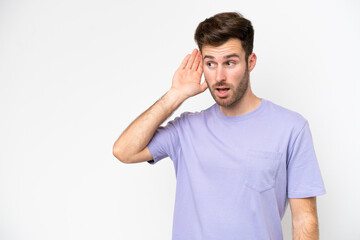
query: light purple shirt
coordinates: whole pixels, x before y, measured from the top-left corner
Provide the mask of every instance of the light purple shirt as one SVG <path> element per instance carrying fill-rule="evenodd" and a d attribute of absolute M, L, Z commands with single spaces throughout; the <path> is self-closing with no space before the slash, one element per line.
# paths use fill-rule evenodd
<path fill-rule="evenodd" d="M 207 109 L 194 113 L 186 112 L 168 123 L 165 127 L 159 126 L 148 147 L 154 159 L 148 163 L 153 164 L 164 158 L 169 156 L 173 162 L 175 169 L 177 182 L 172 234 L 172 240 L 278 240 L 283 239 L 281 225 L 281 220 L 288 205 L 288 198 L 303 198 L 325 194 L 325 189 L 314 148 L 308 121 L 300 114 L 275 104 L 268 100 L 262 98 L 260 106 L 251 112 L 240 116 L 226 116 L 221 113 L 216 103 Z"/>

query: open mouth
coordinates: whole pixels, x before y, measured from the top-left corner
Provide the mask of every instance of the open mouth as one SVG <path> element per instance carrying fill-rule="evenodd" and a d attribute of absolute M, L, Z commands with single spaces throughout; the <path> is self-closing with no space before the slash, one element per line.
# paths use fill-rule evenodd
<path fill-rule="evenodd" d="M 221 93 L 224 93 L 230 89 L 231 88 L 217 88 L 215 89 Z"/>
<path fill-rule="evenodd" d="M 216 90 L 218 97 L 224 98 L 225 96 L 226 98 L 229 92 L 230 88 L 220 87 L 222 88 L 216 88 Z"/>

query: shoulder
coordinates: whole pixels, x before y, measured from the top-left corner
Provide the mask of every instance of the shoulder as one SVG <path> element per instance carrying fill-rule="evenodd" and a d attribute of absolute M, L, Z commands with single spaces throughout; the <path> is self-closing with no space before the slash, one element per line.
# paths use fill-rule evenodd
<path fill-rule="evenodd" d="M 301 114 L 298 112 L 275 103 L 269 100 L 266 100 L 268 104 L 268 115 L 271 116 L 272 120 L 284 125 L 285 126 L 291 127 L 300 130 L 307 123 L 307 119 Z"/>
<path fill-rule="evenodd" d="M 199 119 L 203 119 L 209 117 L 213 112 L 215 105 L 215 104 L 207 108 L 200 111 L 190 112 L 187 111 L 182 113 L 178 118 L 185 120 L 188 120 L 193 121 Z"/>
<path fill-rule="evenodd" d="M 191 125 L 197 124 L 199 122 L 205 121 L 213 114 L 214 106 L 215 105 L 213 105 L 209 107 L 200 111 L 191 112 L 189 111 L 182 112 L 182 113 L 171 121 L 169 121 L 173 124 L 178 126 Z"/>

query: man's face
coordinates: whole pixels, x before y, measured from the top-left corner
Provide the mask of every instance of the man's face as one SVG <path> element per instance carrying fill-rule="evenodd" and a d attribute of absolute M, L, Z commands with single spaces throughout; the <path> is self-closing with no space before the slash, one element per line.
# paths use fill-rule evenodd
<path fill-rule="evenodd" d="M 249 73 L 247 63 L 245 59 L 245 52 L 242 47 L 239 39 L 229 39 L 226 43 L 217 47 L 206 45 L 202 47 L 203 68 L 205 79 L 208 85 L 211 94 L 214 99 L 220 106 L 227 107 L 231 107 L 240 101 L 244 95 L 248 87 L 249 79 Z"/>

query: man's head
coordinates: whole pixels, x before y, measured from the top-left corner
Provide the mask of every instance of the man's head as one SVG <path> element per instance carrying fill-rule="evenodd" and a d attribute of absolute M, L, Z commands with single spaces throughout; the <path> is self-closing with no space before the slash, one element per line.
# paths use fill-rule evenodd
<path fill-rule="evenodd" d="M 221 13 L 207 19 L 200 23 L 195 32 L 195 39 L 202 54 L 204 65 L 203 67 L 205 79 L 209 87 L 209 89 L 215 101 L 222 107 L 235 107 L 247 92 L 251 92 L 249 85 L 249 72 L 254 68 L 256 61 L 256 55 L 252 53 L 253 47 L 253 41 L 254 31 L 250 21 L 244 18 L 238 13 L 229 12 L 231 13 Z"/>
<path fill-rule="evenodd" d="M 198 45 L 200 52 L 205 45 L 217 46 L 221 45 L 230 39 L 233 38 L 239 39 L 243 48 L 245 52 L 245 59 L 247 62 L 249 55 L 253 52 L 254 30 L 250 21 L 245 18 L 240 14 L 235 12 L 226 12 L 217 14 L 210 18 L 205 19 L 204 21 L 199 24 L 195 32 L 195 40 Z"/>

